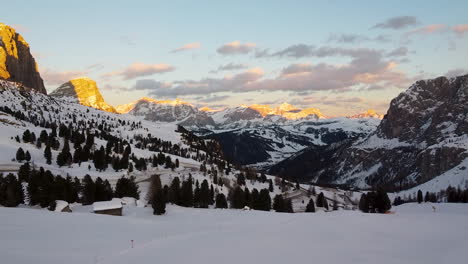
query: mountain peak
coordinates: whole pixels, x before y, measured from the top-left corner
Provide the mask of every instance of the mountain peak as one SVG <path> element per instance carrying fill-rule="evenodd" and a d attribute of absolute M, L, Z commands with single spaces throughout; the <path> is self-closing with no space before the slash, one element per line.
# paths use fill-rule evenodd
<path fill-rule="evenodd" d="M 200 108 L 199 107 L 199 111 L 206 112 L 210 112 L 212 113 L 221 111 L 218 109 L 214 109 L 207 106 L 205 106 Z"/>
<path fill-rule="evenodd" d="M 63 84 L 53 91 L 50 95 L 56 97 L 64 97 L 78 100 L 80 104 L 113 113 L 117 112 L 115 108 L 106 103 L 99 90 L 95 81 L 87 77 L 82 77 L 73 79 Z"/>
<path fill-rule="evenodd" d="M 30 52 L 29 44 L 25 41 L 23 37 L 15 31 L 15 29 L 0 22 L 0 79 L 10 80 L 8 81 L 18 82 L 27 87 L 38 91 L 45 94 L 47 93 L 42 79 L 40 76 L 36 62 Z"/>
<path fill-rule="evenodd" d="M 373 109 L 369 109 L 365 112 L 361 113 L 350 116 L 347 117 L 349 118 L 374 118 L 383 119 L 384 115 L 379 113 Z"/>
<path fill-rule="evenodd" d="M 278 108 L 278 110 L 287 112 L 295 110 L 299 110 L 297 108 L 290 104 L 286 102 L 283 102 Z"/>

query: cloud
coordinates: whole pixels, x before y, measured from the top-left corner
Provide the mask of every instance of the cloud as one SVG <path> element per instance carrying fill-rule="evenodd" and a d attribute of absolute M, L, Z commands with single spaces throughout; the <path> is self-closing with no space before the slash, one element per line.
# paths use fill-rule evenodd
<path fill-rule="evenodd" d="M 468 24 L 458 24 L 460 25 L 456 25 L 452 27 L 452 31 L 456 33 L 457 35 L 462 36 L 466 33 L 468 32 Z"/>
<path fill-rule="evenodd" d="M 104 67 L 104 65 L 99 63 L 95 63 L 97 64 L 93 64 L 86 67 L 86 70 L 89 71 L 99 71 L 103 69 Z"/>
<path fill-rule="evenodd" d="M 397 16 L 397 17 L 393 17 L 386 20 L 380 23 L 375 24 L 371 29 L 379 28 L 386 29 L 392 29 L 396 30 L 405 28 L 419 24 L 415 16 Z"/>
<path fill-rule="evenodd" d="M 379 35 L 373 38 L 358 34 L 346 34 L 342 33 L 340 34 L 333 34 L 329 37 L 328 42 L 346 43 L 353 44 L 364 42 L 389 42 L 390 40 L 387 36 L 383 35 Z"/>
<path fill-rule="evenodd" d="M 320 57 L 341 56 L 355 58 L 360 58 L 381 56 L 381 51 L 365 48 L 348 48 L 332 47 L 324 46 L 316 48 L 316 47 L 312 45 L 301 44 L 297 44 L 288 47 L 279 51 L 271 53 L 267 50 L 259 51 L 261 52 L 256 53 L 256 57 L 288 57 L 296 59 L 306 57 Z"/>
<path fill-rule="evenodd" d="M 121 76 L 124 80 L 128 80 L 144 76 L 149 76 L 155 74 L 159 74 L 174 71 L 176 67 L 166 64 L 151 64 L 137 63 L 133 63 L 125 69 L 120 71 L 117 71 L 106 73 L 101 76 L 103 78 L 109 78 L 115 76 Z"/>
<path fill-rule="evenodd" d="M 196 100 L 200 103 L 209 103 L 222 101 L 227 99 L 231 97 L 231 96 L 226 95 L 222 95 L 218 96 L 219 95 L 212 95 L 214 96 L 202 97 L 193 98 Z"/>
<path fill-rule="evenodd" d="M 399 57 L 406 56 L 408 52 L 408 49 L 405 47 L 401 47 L 397 48 L 387 53 L 387 56 L 390 57 Z"/>
<path fill-rule="evenodd" d="M 447 78 L 455 77 L 467 74 L 468 72 L 468 70 L 459 68 L 455 69 L 453 69 L 445 73 L 444 76 L 449 77 Z"/>
<path fill-rule="evenodd" d="M 249 52 L 253 51 L 257 44 L 253 43 L 243 43 L 243 44 L 238 41 L 234 41 L 223 45 L 217 49 L 217 52 L 224 55 L 245 54 L 249 53 Z"/>
<path fill-rule="evenodd" d="M 46 70 L 41 71 L 41 76 L 44 80 L 45 83 L 49 85 L 60 85 L 73 79 L 87 75 L 87 71 L 62 71 L 62 72 L 49 69 L 44 69 Z"/>
<path fill-rule="evenodd" d="M 193 43 L 189 43 L 182 46 L 171 51 L 172 53 L 176 53 L 179 52 L 193 49 L 197 49 L 201 47 L 201 44 L 197 42 Z"/>
<path fill-rule="evenodd" d="M 307 73 L 311 72 L 313 69 L 311 65 L 312 64 L 306 63 L 304 64 L 292 64 L 282 70 L 281 74 L 284 76 L 296 74 Z"/>
<path fill-rule="evenodd" d="M 191 80 L 179 81 L 172 83 L 169 88 L 165 83 L 161 83 L 154 80 L 138 80 L 134 88 L 140 90 L 147 89 L 151 95 L 162 97 L 167 97 L 171 98 L 186 95 L 208 95 L 220 92 L 240 92 L 247 84 L 260 80 L 264 75 L 264 71 L 259 68 L 253 68 L 243 72 L 232 76 L 228 76 L 221 78 L 207 78 L 200 80 Z"/>
<path fill-rule="evenodd" d="M 243 69 L 247 69 L 248 67 L 248 66 L 244 64 L 240 64 L 228 63 L 228 64 L 217 66 L 219 67 L 215 70 L 210 71 L 210 73 L 215 73 L 223 71 L 227 71 Z"/>
<path fill-rule="evenodd" d="M 135 90 L 152 90 L 167 89 L 171 87 L 172 85 L 171 83 L 165 82 L 161 82 L 150 79 L 144 79 L 140 80 L 137 80 L 135 85 L 134 85 L 132 89 Z"/>
<path fill-rule="evenodd" d="M 424 26 L 408 32 L 405 34 L 410 35 L 415 35 L 420 34 L 425 35 L 440 32 L 446 29 L 446 25 L 442 24 L 433 24 L 425 26 Z"/>

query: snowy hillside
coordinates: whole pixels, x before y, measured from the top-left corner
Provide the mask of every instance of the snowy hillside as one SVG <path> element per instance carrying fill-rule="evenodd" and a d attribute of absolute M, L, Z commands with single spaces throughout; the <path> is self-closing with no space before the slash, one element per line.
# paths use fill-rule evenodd
<path fill-rule="evenodd" d="M 154 217 L 150 208 L 125 207 L 123 217 L 88 214 L 89 208 L 71 208 L 82 213 L 58 213 L 34 209 L 0 208 L 1 225 L 0 254 L 4 263 L 68 263 L 72 264 L 103 263 L 177 263 L 237 263 L 242 260 L 273 264 L 288 263 L 318 262 L 334 264 L 349 263 L 379 263 L 390 264 L 413 263 L 435 264 L 448 263 L 463 263 L 468 257 L 468 208 L 466 204 L 436 204 L 438 210 L 434 213 L 430 204 L 406 204 L 394 208 L 394 214 L 366 214 L 349 211 L 339 211 L 331 213 L 301 214 L 285 214 L 255 211 L 191 209 L 169 206 L 167 216 Z"/>
<path fill-rule="evenodd" d="M 140 198 L 143 204 L 147 203 L 149 182 L 152 175 L 159 175 L 163 186 L 170 186 L 176 177 L 183 183 L 191 177 L 193 185 L 206 181 L 216 194 L 221 193 L 226 196 L 240 184 L 243 190 L 255 190 L 270 189 L 269 194 L 271 199 L 278 194 L 283 194 L 286 198 L 290 198 L 296 211 L 304 211 L 308 201 L 322 191 L 331 204 L 335 199 L 341 206 L 356 207 L 358 196 L 335 189 L 327 189 L 316 187 L 316 193 L 311 194 L 308 186 L 301 186 L 303 190 L 295 190 L 294 184 L 269 175 L 261 179 L 259 174 L 246 171 L 241 171 L 231 164 L 224 161 L 217 149 L 216 143 L 199 139 L 183 131 L 174 123 L 148 121 L 136 116 L 116 114 L 98 110 L 65 100 L 48 96 L 26 89 L 11 82 L 2 82 L 0 97 L 0 125 L 2 133 L 0 137 L 0 172 L 6 174 L 10 172 L 16 173 L 24 162 L 16 160 L 17 152 L 20 148 L 29 154 L 32 169 L 37 170 L 41 167 L 55 175 L 76 177 L 81 180 L 86 174 L 95 180 L 99 178 L 108 181 L 113 187 L 121 177 L 134 176 L 140 190 Z M 77 149 L 83 148 L 95 155 L 101 149 L 106 150 L 108 158 L 117 159 L 117 166 L 112 162 L 103 168 L 98 168 L 95 159 L 75 160 Z M 70 155 L 74 159 L 60 165 L 58 159 L 69 139 L 59 133 L 71 133 L 75 136 L 69 138 L 72 146 Z M 51 139 L 59 147 L 51 149 L 51 163 L 47 162 L 44 152 Z M 155 159 L 162 154 L 171 160 L 169 168 L 166 162 L 155 164 Z M 123 168 L 119 163 L 124 164 L 125 153 L 115 149 L 130 149 L 130 159 Z M 146 165 L 141 169 L 138 164 L 143 161 Z M 49 140 L 43 141 L 42 137 L 44 133 Z M 73 139 L 73 137 L 83 138 L 82 142 Z M 29 141 L 33 133 L 37 139 Z M 88 148 L 89 138 L 93 138 L 92 142 Z M 52 135 L 58 133 L 58 137 Z"/>

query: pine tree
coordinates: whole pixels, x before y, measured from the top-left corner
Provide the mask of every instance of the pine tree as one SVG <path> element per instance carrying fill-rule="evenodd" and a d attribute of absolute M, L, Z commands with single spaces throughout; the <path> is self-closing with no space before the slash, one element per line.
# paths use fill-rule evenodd
<path fill-rule="evenodd" d="M 387 193 L 381 188 L 379 188 L 376 193 L 375 196 L 374 207 L 378 213 L 384 213 L 387 212 L 391 207 L 391 202 L 389 198 Z M 421 193 L 421 201 L 422 199 L 422 191 Z"/>
<path fill-rule="evenodd" d="M 233 190 L 232 195 L 232 197 L 230 203 L 231 208 L 237 209 L 241 209 L 244 208 L 245 204 L 243 190 L 238 186 Z"/>
<path fill-rule="evenodd" d="M 251 195 L 249 190 L 246 186 L 244 189 L 244 197 L 245 205 L 251 208 L 252 208 L 252 204 Z"/>
<path fill-rule="evenodd" d="M 47 144 L 45 149 L 44 152 L 44 156 L 46 160 L 46 163 L 50 165 L 51 163 L 52 156 L 51 149 L 49 144 Z"/>
<path fill-rule="evenodd" d="M 31 160 L 31 156 L 29 152 L 30 151 L 26 151 L 24 158 L 25 161 L 28 162 Z"/>
<path fill-rule="evenodd" d="M 22 138 L 23 142 L 28 143 L 30 139 L 31 135 L 30 131 L 29 130 L 28 128 L 27 130 L 23 132 L 23 134 Z"/>
<path fill-rule="evenodd" d="M 311 213 L 315 212 L 315 204 L 313 199 L 311 198 L 308 203 L 306 207 L 306 211 L 304 212 L 313 212 Z"/>
<path fill-rule="evenodd" d="M 269 192 L 273 192 L 274 191 L 273 182 L 270 178 L 269 180 Z"/>
<path fill-rule="evenodd" d="M 261 204 L 260 199 L 260 195 L 257 189 L 255 188 L 254 187 L 250 195 L 251 201 L 251 208 L 255 210 L 260 210 Z"/>
<path fill-rule="evenodd" d="M 430 200 L 430 195 L 428 191 L 426 191 L 424 199 L 424 202 L 429 202 Z"/>
<path fill-rule="evenodd" d="M 216 208 L 226 208 L 228 207 L 225 195 L 222 193 L 220 193 L 216 195 Z"/>
<path fill-rule="evenodd" d="M 95 201 L 95 192 L 96 188 L 94 182 L 90 176 L 89 175 L 85 175 L 84 179 L 83 177 L 83 182 L 82 201 L 83 205 L 89 205 L 94 203 Z"/>
<path fill-rule="evenodd" d="M 164 198 L 164 194 L 161 188 L 158 190 L 157 190 L 154 196 L 154 197 L 152 205 L 153 209 L 153 214 L 156 215 L 160 215 L 165 214 L 166 210 L 166 202 Z"/>
<path fill-rule="evenodd" d="M 24 151 L 21 147 L 17 150 L 16 155 L 16 160 L 20 162 L 24 160 L 25 159 L 25 155 Z"/>
<path fill-rule="evenodd" d="M 259 198 L 260 206 L 259 210 L 268 211 L 272 210 L 271 209 L 271 198 L 269 194 L 269 190 L 267 189 L 263 189 L 260 191 Z"/>
<path fill-rule="evenodd" d="M 193 207 L 194 205 L 193 189 L 192 184 L 192 180 L 191 175 L 188 180 L 183 182 L 181 190 L 181 200 L 182 206 L 189 207 Z"/>
<path fill-rule="evenodd" d="M 369 211 L 369 205 L 367 200 L 367 196 L 364 192 L 361 196 L 359 203 L 359 210 L 360 210 L 365 213 L 368 213 Z"/>
<path fill-rule="evenodd" d="M 181 205 L 180 190 L 180 179 L 177 177 L 175 177 L 172 181 L 169 191 L 169 201 L 174 204 Z"/>
<path fill-rule="evenodd" d="M 293 207 L 292 204 L 292 200 L 290 199 L 286 199 L 285 202 L 285 209 L 287 213 L 294 213 Z"/>
<path fill-rule="evenodd" d="M 421 190 L 418 190 L 417 195 L 417 201 L 419 204 L 422 203 L 423 199 L 423 195 Z"/>
<path fill-rule="evenodd" d="M 282 195 L 280 194 L 279 194 L 275 196 L 273 202 L 273 209 L 277 212 L 285 212 L 285 203 Z"/>
<path fill-rule="evenodd" d="M 202 208 L 208 208 L 209 205 L 211 200 L 210 195 L 210 191 L 207 180 L 205 178 L 202 183 L 200 189 L 200 196 L 199 207 Z"/>
<path fill-rule="evenodd" d="M 30 162 L 25 162 L 27 163 L 22 164 L 19 169 L 18 174 L 18 180 L 21 182 L 29 182 L 31 170 L 29 163 Z"/>
<path fill-rule="evenodd" d="M 4 206 L 9 207 L 14 207 L 18 206 L 22 201 L 23 203 L 23 192 L 21 183 L 18 181 L 14 175 L 10 173 L 6 177 L 4 181 L 6 186 L 5 191 L 5 197 Z"/>
<path fill-rule="evenodd" d="M 237 177 L 237 184 L 241 186 L 244 185 L 245 185 L 246 181 L 245 183 L 245 177 L 243 173 L 242 172 L 238 174 Z"/>
<path fill-rule="evenodd" d="M 147 199 L 149 204 L 153 204 L 155 196 L 157 191 L 162 189 L 162 185 L 161 183 L 160 176 L 156 174 L 155 174 L 151 176 L 150 185 L 148 189 L 148 191 L 146 199 Z"/>
<path fill-rule="evenodd" d="M 132 176 L 128 178 L 122 177 L 117 181 L 114 195 L 119 198 L 126 197 L 133 197 L 137 199 L 139 199 L 139 193 L 138 186 L 135 181 L 135 178 L 136 177 Z"/>
<path fill-rule="evenodd" d="M 322 192 L 318 194 L 316 203 L 317 207 L 321 207 L 327 209 L 328 209 L 328 202 L 327 202 L 323 193 L 324 192 Z"/>

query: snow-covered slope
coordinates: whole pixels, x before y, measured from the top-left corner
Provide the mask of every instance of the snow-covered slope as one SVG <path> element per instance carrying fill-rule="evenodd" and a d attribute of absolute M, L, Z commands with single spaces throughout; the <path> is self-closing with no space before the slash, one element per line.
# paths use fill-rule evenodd
<path fill-rule="evenodd" d="M 339 211 L 331 213 L 299 214 L 286 214 L 257 211 L 188 209 L 170 205 L 166 216 L 153 216 L 150 208 L 124 207 L 124 217 L 89 214 L 90 207 L 72 207 L 73 213 L 59 213 L 32 209 L 0 208 L 1 225 L 0 254 L 4 263 L 44 263 L 55 264 L 68 263 L 72 264 L 95 263 L 107 264 L 132 263 L 224 263 L 229 264 L 241 261 L 272 264 L 317 262 L 334 264 L 349 263 L 369 263 L 398 264 L 405 263 L 424 264 L 463 263 L 468 257 L 468 208 L 466 204 L 436 204 L 437 210 L 434 214 L 430 204 L 405 204 L 394 208 L 395 214 L 364 214 L 352 211 Z"/>

